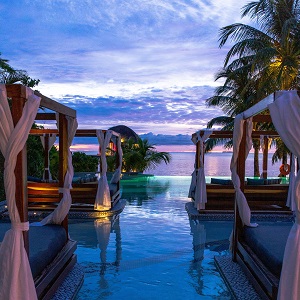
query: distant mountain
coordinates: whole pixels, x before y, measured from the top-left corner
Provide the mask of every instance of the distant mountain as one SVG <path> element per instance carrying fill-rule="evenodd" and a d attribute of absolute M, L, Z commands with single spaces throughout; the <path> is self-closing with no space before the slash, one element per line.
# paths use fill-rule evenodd
<path fill-rule="evenodd" d="M 191 135 L 186 134 L 186 135 L 181 134 L 175 135 L 154 134 L 151 132 L 147 133 L 138 135 L 143 139 L 147 139 L 151 144 L 158 145 L 191 145 L 193 144 L 191 140 Z"/>

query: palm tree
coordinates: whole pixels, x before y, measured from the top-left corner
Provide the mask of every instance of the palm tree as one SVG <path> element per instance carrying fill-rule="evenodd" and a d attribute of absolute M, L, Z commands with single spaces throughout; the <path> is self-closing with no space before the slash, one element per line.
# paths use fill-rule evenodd
<path fill-rule="evenodd" d="M 220 121 L 225 125 L 222 129 L 232 126 L 232 121 L 236 114 L 248 108 L 268 95 L 277 90 L 299 88 L 300 46 L 299 1 L 291 0 L 257 0 L 249 3 L 242 8 L 242 17 L 249 16 L 251 20 L 257 19 L 257 28 L 244 24 L 238 23 L 223 27 L 220 31 L 220 47 L 223 47 L 229 38 L 235 43 L 226 55 L 224 63 L 224 69 L 217 75 L 217 79 L 222 78 L 226 79 L 223 87 L 216 90 L 216 95 L 207 100 L 208 105 L 215 105 L 220 106 L 227 115 L 227 117 L 219 117 L 210 121 L 208 125 L 216 124 Z M 258 141 L 254 145 L 257 158 L 259 145 Z M 259 170 L 255 167 L 255 175 L 259 175 Z M 259 127 L 260 123 L 255 125 Z M 254 163 L 258 166 L 257 162 Z"/>
<path fill-rule="evenodd" d="M 150 144 L 147 139 L 138 138 L 137 143 L 134 139 L 130 138 L 122 143 L 123 155 L 123 170 L 126 172 L 143 172 L 147 169 L 153 169 L 162 162 L 169 163 L 171 159 L 171 155 L 166 152 L 158 152 L 153 145 Z"/>
<path fill-rule="evenodd" d="M 244 24 L 238 23 L 223 27 L 220 31 L 220 48 L 230 39 L 235 43 L 228 52 L 225 59 L 224 66 L 229 66 L 234 73 L 238 73 L 245 67 L 250 70 L 251 78 L 245 85 L 244 91 L 248 90 L 248 86 L 257 86 L 259 101 L 267 95 L 277 90 L 287 90 L 299 87 L 300 45 L 299 0 L 258 0 L 246 4 L 242 9 L 242 17 L 248 16 L 252 19 L 257 20 L 257 28 Z"/>
<path fill-rule="evenodd" d="M 222 126 L 221 130 L 233 130 L 235 116 L 256 103 L 256 88 L 250 85 L 248 90 L 244 91 L 245 82 L 249 81 L 250 74 L 246 68 L 238 74 L 233 74 L 230 67 L 226 67 L 216 75 L 216 80 L 224 78 L 225 82 L 223 86 L 216 88 L 215 95 L 206 100 L 206 103 L 210 106 L 220 106 L 226 115 L 214 118 L 208 122 L 207 127 L 211 128 L 216 125 Z M 206 145 L 206 151 L 210 151 L 218 144 L 223 144 L 225 148 L 232 148 L 233 144 L 231 139 L 209 139 Z M 254 157 L 254 172 L 253 176 L 260 176 L 258 159 L 260 146 L 260 141 L 256 139 L 253 139 Z M 258 129 L 260 124 L 255 123 L 253 128 Z"/>

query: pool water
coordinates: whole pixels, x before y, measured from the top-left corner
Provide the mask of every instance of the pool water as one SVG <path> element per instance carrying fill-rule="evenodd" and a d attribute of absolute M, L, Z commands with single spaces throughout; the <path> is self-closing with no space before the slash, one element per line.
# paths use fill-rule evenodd
<path fill-rule="evenodd" d="M 191 201 L 187 197 L 190 181 L 190 176 L 154 176 L 122 180 L 122 198 L 127 200 L 127 204 L 123 212 L 117 217 L 97 220 L 85 219 L 70 220 L 70 236 L 78 242 L 77 254 L 79 264 L 84 267 L 85 276 L 83 285 L 76 299 L 173 299 L 231 299 L 231 295 L 216 268 L 213 259 L 215 255 L 228 255 L 228 238 L 232 229 L 232 221 L 200 221 L 189 220 L 185 207 L 186 202 Z"/>

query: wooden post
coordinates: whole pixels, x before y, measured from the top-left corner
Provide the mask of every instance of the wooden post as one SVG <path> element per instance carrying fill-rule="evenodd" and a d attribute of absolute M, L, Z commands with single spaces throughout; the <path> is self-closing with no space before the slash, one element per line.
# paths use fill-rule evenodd
<path fill-rule="evenodd" d="M 240 188 L 242 192 L 244 192 L 245 186 L 245 170 L 246 148 L 246 122 L 245 120 L 243 127 L 243 134 L 240 145 L 237 163 L 237 173 L 240 179 Z M 238 242 L 239 234 L 241 231 L 243 225 L 238 211 L 238 208 L 236 199 L 235 198 L 234 211 L 234 216 L 235 216 L 234 220 L 233 241 L 233 261 L 237 261 L 237 246 Z"/>
<path fill-rule="evenodd" d="M 50 172 L 49 169 L 50 168 L 49 163 L 49 134 L 45 134 L 44 137 L 44 168 L 45 180 L 48 181 L 49 181 L 50 178 L 49 173 Z"/>
<path fill-rule="evenodd" d="M 24 148 L 20 152 L 17 157 L 16 168 L 15 166 L 16 186 L 16 191 L 15 195 L 16 199 L 16 204 L 19 214 L 21 222 L 28 222 L 28 208 L 27 185 L 27 149 L 25 144 Z M 22 115 L 26 99 L 26 90 L 24 86 L 20 85 L 12 85 L 7 87 L 8 97 L 12 98 L 12 105 L 11 109 L 14 126 L 16 126 Z M 23 231 L 24 246 L 29 257 L 29 231 Z"/>
<path fill-rule="evenodd" d="M 63 188 L 64 186 L 64 181 L 67 170 L 68 164 L 68 122 L 66 118 L 63 114 L 60 113 L 59 116 L 59 187 Z M 68 216 L 66 216 L 62 223 L 62 224 L 66 231 L 68 237 Z M 63 193 L 59 193 L 59 201 L 63 198 Z"/>
<path fill-rule="evenodd" d="M 263 160 L 263 167 L 262 178 L 267 179 L 268 160 L 268 137 L 266 136 L 264 136 L 264 143 Z"/>

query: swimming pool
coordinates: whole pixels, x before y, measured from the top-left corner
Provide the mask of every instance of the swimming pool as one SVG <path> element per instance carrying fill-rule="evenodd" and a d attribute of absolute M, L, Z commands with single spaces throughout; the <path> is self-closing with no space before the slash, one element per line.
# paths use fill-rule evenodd
<path fill-rule="evenodd" d="M 127 199 L 127 204 L 124 210 L 117 218 L 93 220 L 87 219 L 70 220 L 69 232 L 72 238 L 78 241 L 78 261 L 84 268 L 85 276 L 83 285 L 77 296 L 76 300 L 87 299 L 180 299 L 231 299 L 231 296 L 219 274 L 215 266 L 213 259 L 215 255 L 226 255 L 228 247 L 228 238 L 232 229 L 232 221 L 198 221 L 190 220 L 185 210 L 185 203 L 190 201 L 187 197 L 190 181 L 190 176 L 155 176 L 153 177 L 133 178 L 122 181 L 122 198 Z"/>

